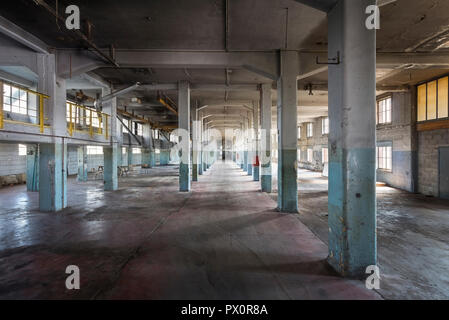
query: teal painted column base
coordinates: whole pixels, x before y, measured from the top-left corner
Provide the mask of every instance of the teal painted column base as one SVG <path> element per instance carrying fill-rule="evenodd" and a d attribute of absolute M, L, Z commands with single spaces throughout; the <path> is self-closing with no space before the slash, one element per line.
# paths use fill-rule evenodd
<path fill-rule="evenodd" d="M 170 152 L 171 151 L 160 151 L 160 164 L 161 166 L 165 166 L 169 164 Z"/>
<path fill-rule="evenodd" d="M 278 174 L 278 210 L 282 212 L 291 213 L 298 213 L 298 195 L 297 172 L 297 150 L 283 150 L 279 151 Z"/>
<path fill-rule="evenodd" d="M 253 168 L 252 164 L 248 164 L 247 167 L 247 175 L 252 175 L 253 170 L 251 169 Z"/>
<path fill-rule="evenodd" d="M 88 173 L 87 160 L 88 162 L 87 153 L 87 147 L 83 146 L 79 147 L 78 147 L 77 153 L 78 159 L 78 167 L 77 180 L 81 182 L 85 182 L 88 181 Z"/>
<path fill-rule="evenodd" d="M 104 151 L 104 190 L 109 191 L 113 191 L 118 189 L 118 183 L 117 160 L 117 154 L 118 150 L 116 145 L 112 146 L 103 147 Z"/>
<path fill-rule="evenodd" d="M 32 192 L 39 192 L 39 150 L 37 146 L 27 146 L 26 167 L 26 175 L 27 191 Z"/>
<path fill-rule="evenodd" d="M 253 166 L 253 181 L 259 181 L 260 179 L 260 171 L 259 166 Z"/>
<path fill-rule="evenodd" d="M 261 188 L 262 192 L 271 193 L 272 191 L 272 173 L 271 162 L 267 161 L 269 162 L 261 165 L 261 178 L 260 176 L 261 182 Z"/>
<path fill-rule="evenodd" d="M 198 164 L 192 164 L 192 181 L 193 181 L 197 182 L 198 180 L 199 167 Z"/>
<path fill-rule="evenodd" d="M 262 192 L 271 193 L 272 191 L 272 176 L 270 175 L 262 175 L 261 178 L 261 188 Z"/>
<path fill-rule="evenodd" d="M 152 166 L 151 152 L 150 149 L 144 148 L 142 150 L 142 159 L 141 164 L 151 168 Z"/>
<path fill-rule="evenodd" d="M 179 188 L 180 192 L 189 192 L 191 188 L 190 173 L 190 166 L 187 164 L 181 163 L 179 169 Z"/>
<path fill-rule="evenodd" d="M 40 144 L 39 149 L 39 205 L 40 211 L 47 212 L 55 212 L 61 210 L 67 206 L 67 190 L 66 186 L 67 178 L 67 172 L 64 167 L 63 163 L 67 165 L 67 145 L 60 143 L 53 144 Z"/>
<path fill-rule="evenodd" d="M 151 151 L 150 154 L 150 163 L 151 167 L 155 167 L 156 165 L 156 155 L 154 151 Z"/>
<path fill-rule="evenodd" d="M 129 146 L 127 154 L 128 162 L 127 164 L 130 171 L 132 171 L 133 159 L 133 154 L 131 146 L 130 148 Z"/>
<path fill-rule="evenodd" d="M 328 263 L 342 276 L 353 278 L 366 278 L 366 267 L 377 264 L 376 213 L 376 152 L 374 148 L 338 150 L 331 157 L 329 164 L 329 198 L 328 202 L 329 246 Z"/>

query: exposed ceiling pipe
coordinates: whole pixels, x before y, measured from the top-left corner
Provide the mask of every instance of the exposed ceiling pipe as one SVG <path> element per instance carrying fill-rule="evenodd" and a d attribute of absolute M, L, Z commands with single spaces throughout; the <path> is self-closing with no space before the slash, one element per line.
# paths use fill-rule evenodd
<path fill-rule="evenodd" d="M 101 99 L 96 100 L 94 104 L 96 108 L 99 108 L 104 102 L 112 99 L 119 96 L 127 93 L 134 90 L 141 85 L 140 84 L 139 82 L 138 82 L 133 85 L 132 86 L 121 89 L 110 94 L 100 98 Z"/>
<path fill-rule="evenodd" d="M 112 57 L 111 57 L 104 53 L 97 47 L 95 43 L 88 38 L 85 34 L 80 31 L 75 29 L 73 32 L 90 47 L 95 51 L 95 53 L 113 65 L 117 67 L 119 67 L 119 66 Z M 50 6 L 43 0 L 34 0 L 35 3 L 43 7 L 56 18 L 56 19 L 65 24 L 65 19 L 59 15 L 59 13 Z"/>

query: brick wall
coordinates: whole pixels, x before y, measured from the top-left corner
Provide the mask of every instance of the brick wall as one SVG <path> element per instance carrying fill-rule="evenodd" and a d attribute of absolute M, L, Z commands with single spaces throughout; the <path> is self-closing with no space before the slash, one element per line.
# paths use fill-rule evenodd
<path fill-rule="evenodd" d="M 4 176 L 8 175 L 26 173 L 26 156 L 19 156 L 19 144 L 8 144 L 2 143 L 4 144 L 0 144 L 0 176 Z"/>
<path fill-rule="evenodd" d="M 418 181 L 418 192 L 427 195 L 431 195 L 437 197 L 439 196 L 439 175 L 438 166 L 439 158 L 438 147 L 449 146 L 449 129 L 441 129 L 439 130 L 421 132 L 418 134 L 419 144 L 419 151 L 418 162 L 419 166 Z"/>

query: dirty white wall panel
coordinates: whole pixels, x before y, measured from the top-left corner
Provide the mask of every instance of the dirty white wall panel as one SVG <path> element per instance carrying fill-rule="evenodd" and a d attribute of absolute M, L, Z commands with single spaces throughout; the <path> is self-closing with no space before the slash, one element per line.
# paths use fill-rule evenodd
<path fill-rule="evenodd" d="M 26 156 L 19 156 L 19 144 L 0 144 L 0 176 L 4 176 L 6 175 L 26 173 Z"/>

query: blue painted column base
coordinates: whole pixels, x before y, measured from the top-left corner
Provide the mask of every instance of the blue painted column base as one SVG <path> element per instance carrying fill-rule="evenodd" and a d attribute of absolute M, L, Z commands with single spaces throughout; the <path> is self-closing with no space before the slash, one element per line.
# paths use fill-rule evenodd
<path fill-rule="evenodd" d="M 331 155 L 329 166 L 329 196 L 328 205 L 329 215 L 328 219 L 329 229 L 329 252 L 328 263 L 341 275 L 354 278 L 366 278 L 366 267 L 377 263 L 376 225 L 376 197 L 375 174 L 376 152 L 374 148 L 363 149 L 337 150 L 335 155 Z"/>
<path fill-rule="evenodd" d="M 278 210 L 282 212 L 291 213 L 298 213 L 298 197 L 297 174 L 297 150 L 283 150 L 279 152 L 278 175 Z"/>
<path fill-rule="evenodd" d="M 143 148 L 142 151 L 142 155 L 141 153 L 142 159 L 141 164 L 144 165 L 145 165 L 151 168 L 152 167 L 151 150 L 147 148 Z"/>
<path fill-rule="evenodd" d="M 39 205 L 40 211 L 47 212 L 55 212 L 61 210 L 67 206 L 67 190 L 66 186 L 67 178 L 67 172 L 63 163 L 67 165 L 67 144 L 56 143 L 54 144 L 40 144 L 39 149 L 40 154 L 39 155 Z"/>
<path fill-rule="evenodd" d="M 27 191 L 32 192 L 39 192 L 39 153 L 38 146 L 27 146 L 26 167 L 27 170 L 26 173 Z"/>
<path fill-rule="evenodd" d="M 87 147 L 85 146 L 79 146 L 77 152 L 78 152 L 77 157 L 78 155 L 78 167 L 77 180 L 80 182 L 84 182 L 88 181 L 88 168 L 87 163 L 88 159 L 87 154 Z"/>
<path fill-rule="evenodd" d="M 155 167 L 156 165 L 156 155 L 155 151 L 151 151 L 150 154 L 150 163 L 151 167 Z"/>
<path fill-rule="evenodd" d="M 261 178 L 260 176 L 261 182 L 261 188 L 262 192 L 271 193 L 272 191 L 272 173 L 271 162 L 267 162 L 269 163 L 261 164 Z"/>
<path fill-rule="evenodd" d="M 253 166 L 253 181 L 259 181 L 260 179 L 260 171 L 259 166 Z"/>
<path fill-rule="evenodd" d="M 117 160 L 117 154 L 118 150 L 116 145 L 111 146 L 107 146 L 103 148 L 104 152 L 104 190 L 109 191 L 113 191 L 118 189 L 118 183 Z"/>
<path fill-rule="evenodd" d="M 160 154 L 160 164 L 161 166 L 165 166 L 169 164 L 170 152 L 171 151 L 162 151 L 161 149 Z"/>
<path fill-rule="evenodd" d="M 189 192 L 191 188 L 190 173 L 190 167 L 188 164 L 180 163 L 179 172 L 179 188 L 180 192 Z"/>
<path fill-rule="evenodd" d="M 247 167 L 247 175 L 252 175 L 253 170 L 251 169 L 253 168 L 252 164 L 248 164 Z"/>

